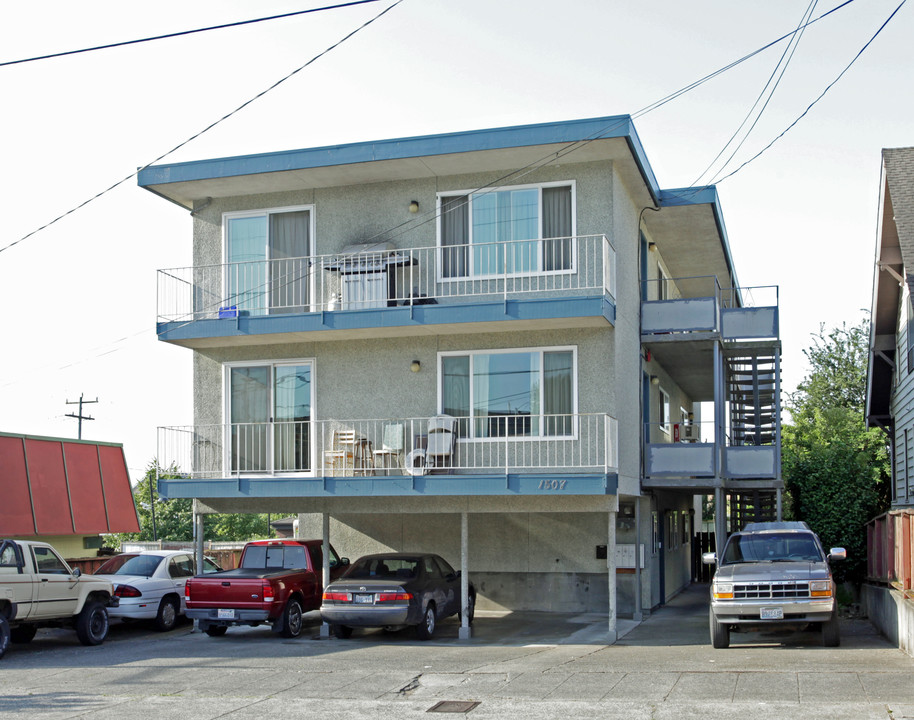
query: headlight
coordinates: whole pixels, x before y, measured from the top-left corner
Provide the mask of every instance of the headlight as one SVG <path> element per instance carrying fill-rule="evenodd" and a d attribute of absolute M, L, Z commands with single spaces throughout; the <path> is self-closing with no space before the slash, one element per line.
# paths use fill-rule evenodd
<path fill-rule="evenodd" d="M 712 585 L 712 597 L 715 599 L 733 599 L 733 587 L 732 583 L 720 583 L 714 582 Z"/>
<path fill-rule="evenodd" d="M 831 581 L 827 580 L 810 581 L 810 597 L 831 597 L 832 594 L 831 589 Z"/>

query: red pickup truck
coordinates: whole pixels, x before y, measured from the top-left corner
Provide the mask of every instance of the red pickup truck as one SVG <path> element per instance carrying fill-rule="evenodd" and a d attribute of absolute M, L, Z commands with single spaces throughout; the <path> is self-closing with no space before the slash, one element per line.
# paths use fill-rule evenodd
<path fill-rule="evenodd" d="M 187 580 L 185 587 L 186 616 L 198 620 L 200 629 L 213 637 L 224 635 L 229 626 L 271 624 L 274 631 L 287 638 L 298 637 L 303 627 L 303 612 L 320 609 L 322 593 L 322 540 L 255 540 L 244 547 L 240 564 L 236 569 L 196 576 Z M 330 580 L 339 576 L 349 564 L 348 558 L 340 558 L 331 545 L 330 550 Z"/>

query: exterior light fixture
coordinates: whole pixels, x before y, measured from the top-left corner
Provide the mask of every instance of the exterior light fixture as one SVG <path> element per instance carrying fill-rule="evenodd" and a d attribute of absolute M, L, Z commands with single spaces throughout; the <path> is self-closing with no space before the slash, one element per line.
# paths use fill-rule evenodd
<path fill-rule="evenodd" d="M 418 373 L 421 369 L 421 364 L 419 360 L 413 360 L 410 366 L 410 370 L 414 373 Z"/>
<path fill-rule="evenodd" d="M 650 381 L 651 385 L 655 386 L 659 386 L 660 381 L 659 377 L 656 375 L 651 375 L 650 377 Z"/>
<path fill-rule="evenodd" d="M 410 213 L 416 214 L 419 210 L 419 205 L 418 201 L 412 200 L 409 204 L 408 208 Z"/>

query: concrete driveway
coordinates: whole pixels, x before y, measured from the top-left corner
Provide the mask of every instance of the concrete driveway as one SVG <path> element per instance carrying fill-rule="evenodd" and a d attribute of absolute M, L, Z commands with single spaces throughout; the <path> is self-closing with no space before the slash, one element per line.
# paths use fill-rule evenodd
<path fill-rule="evenodd" d="M 481 613 L 472 641 L 458 642 L 456 620 L 443 622 L 434 641 L 422 643 L 411 633 L 358 632 L 350 640 L 318 639 L 316 624 L 298 640 L 282 640 L 265 628 L 232 629 L 222 639 L 191 632 L 188 625 L 162 635 L 138 626 L 115 626 L 105 645 L 84 649 L 69 630 L 42 631 L 30 646 L 14 646 L 0 662 L 0 712 L 5 720 L 37 717 L 112 720 L 176 717 L 209 718 L 418 718 L 433 708 L 456 710 L 470 718 L 624 718 L 628 720 L 704 718 L 828 719 L 914 718 L 914 660 L 888 644 L 865 620 L 843 620 L 841 648 L 822 648 L 818 633 L 735 635 L 729 650 L 713 650 L 708 643 L 706 586 L 694 586 L 638 626 L 622 620 L 620 630 L 627 633 L 614 645 L 606 645 L 604 617 L 521 613 L 504 616 Z"/>

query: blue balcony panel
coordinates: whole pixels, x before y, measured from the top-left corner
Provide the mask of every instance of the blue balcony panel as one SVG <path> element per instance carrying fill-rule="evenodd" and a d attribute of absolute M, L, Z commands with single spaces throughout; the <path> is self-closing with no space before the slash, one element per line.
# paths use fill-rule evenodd
<path fill-rule="evenodd" d="M 527 322 L 580 319 L 593 320 L 615 324 L 615 301 L 607 295 L 585 297 L 562 297 L 527 299 L 509 299 L 505 301 L 404 306 L 294 314 L 247 316 L 179 322 L 157 323 L 158 339 L 168 342 L 191 343 L 195 340 L 309 333 L 346 333 L 351 336 L 361 330 L 370 332 L 366 336 L 377 337 L 376 329 L 398 329 L 397 335 L 410 335 L 410 331 L 427 332 L 427 327 L 439 325 L 464 325 L 478 323 Z"/>
<path fill-rule="evenodd" d="M 220 479 L 159 479 L 158 492 L 165 498 L 208 498 L 231 499 L 264 498 L 401 497 L 482 496 L 497 496 L 616 495 L 618 486 L 618 473 L 522 473 L 500 474 L 433 474 L 413 477 L 401 475 L 385 476 L 270 477 L 266 478 L 236 477 Z"/>

